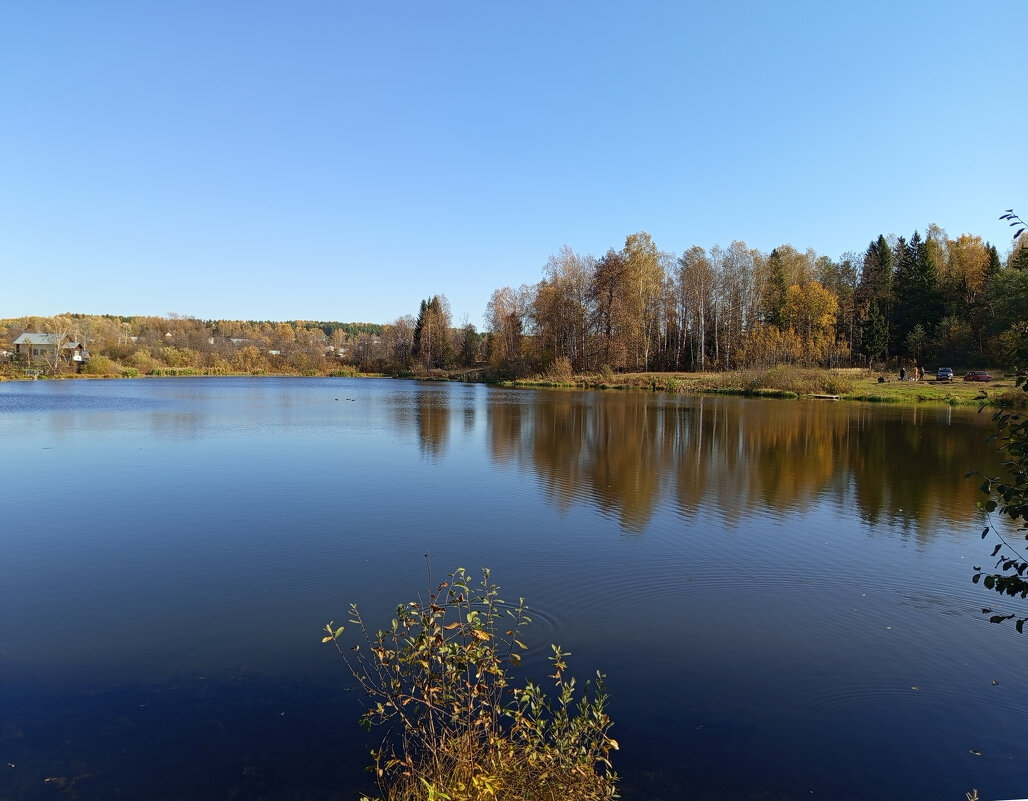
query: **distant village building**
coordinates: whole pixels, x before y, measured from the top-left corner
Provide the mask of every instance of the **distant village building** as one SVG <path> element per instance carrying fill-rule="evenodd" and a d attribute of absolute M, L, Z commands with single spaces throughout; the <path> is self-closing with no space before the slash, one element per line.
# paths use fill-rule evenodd
<path fill-rule="evenodd" d="M 69 336 L 59 334 L 26 332 L 19 336 L 14 343 L 14 359 L 28 362 L 41 361 L 52 364 L 59 360 L 80 365 L 89 359 L 89 354 L 82 343 L 72 340 Z"/>

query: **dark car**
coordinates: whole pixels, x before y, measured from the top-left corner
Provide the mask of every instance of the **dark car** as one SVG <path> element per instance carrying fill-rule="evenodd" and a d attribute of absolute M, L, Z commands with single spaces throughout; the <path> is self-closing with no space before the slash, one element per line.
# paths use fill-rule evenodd
<path fill-rule="evenodd" d="M 938 381 L 953 381 L 954 375 L 953 369 L 948 367 L 942 367 L 938 369 L 936 379 Z"/>
<path fill-rule="evenodd" d="M 992 381 L 992 376 L 985 371 L 970 371 L 964 375 L 964 381 L 969 382 L 987 382 Z"/>

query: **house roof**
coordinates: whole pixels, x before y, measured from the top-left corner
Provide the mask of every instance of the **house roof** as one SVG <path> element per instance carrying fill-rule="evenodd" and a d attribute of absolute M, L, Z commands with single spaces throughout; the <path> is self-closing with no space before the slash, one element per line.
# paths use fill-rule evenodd
<path fill-rule="evenodd" d="M 44 333 L 26 332 L 19 336 L 14 343 L 16 345 L 22 344 L 29 345 L 45 345 L 52 346 L 56 345 L 59 339 L 59 335 L 51 333 Z"/>
<path fill-rule="evenodd" d="M 50 333 L 25 332 L 14 341 L 14 345 L 29 345 L 54 347 L 60 339 L 67 339 L 66 335 L 62 335 Z M 62 350 L 72 350 L 84 348 L 84 344 L 77 341 L 65 341 L 61 346 Z"/>

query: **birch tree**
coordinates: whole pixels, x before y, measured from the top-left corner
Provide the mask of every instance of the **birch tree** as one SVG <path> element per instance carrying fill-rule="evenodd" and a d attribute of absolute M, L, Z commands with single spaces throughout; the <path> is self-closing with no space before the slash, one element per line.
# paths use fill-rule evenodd
<path fill-rule="evenodd" d="M 692 246 L 678 260 L 675 297 L 680 328 L 679 343 L 689 343 L 689 365 L 691 369 L 705 370 L 707 358 L 707 327 L 716 277 L 713 268 L 705 250 L 699 246 Z"/>
<path fill-rule="evenodd" d="M 544 278 L 537 287 L 532 306 L 532 313 L 545 362 L 564 357 L 569 359 L 574 370 L 579 371 L 585 368 L 590 327 L 589 281 L 596 262 L 592 257 L 583 257 L 564 245 L 557 254 L 551 255 L 544 269 Z"/>

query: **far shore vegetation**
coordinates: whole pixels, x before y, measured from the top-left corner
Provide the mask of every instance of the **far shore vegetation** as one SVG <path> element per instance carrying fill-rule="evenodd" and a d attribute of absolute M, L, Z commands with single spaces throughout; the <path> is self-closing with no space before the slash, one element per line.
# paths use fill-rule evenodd
<path fill-rule="evenodd" d="M 780 365 L 765 369 L 756 368 L 722 372 L 616 372 L 608 368 L 597 372 L 575 373 L 561 363 L 548 371 L 516 379 L 504 378 L 482 364 L 472 368 L 362 371 L 358 365 L 341 361 L 322 364 L 318 370 L 306 364 L 301 370 L 284 358 L 250 371 L 237 362 L 213 367 L 180 363 L 180 352 L 173 353 L 171 365 L 151 357 L 153 364 L 143 372 L 132 365 L 125 366 L 102 354 L 93 356 L 81 367 L 68 363 L 57 364 L 56 369 L 9 360 L 0 363 L 0 380 L 138 378 L 142 377 L 219 376 L 392 377 L 426 380 L 482 382 L 511 387 L 592 390 L 648 391 L 672 394 L 712 394 L 789 399 L 804 398 L 910 404 L 936 403 L 950 405 L 1024 407 L 1028 398 L 1016 389 L 1013 375 L 1005 375 L 1001 369 L 992 370 L 993 379 L 990 383 L 964 382 L 959 371 L 952 381 L 938 381 L 933 373 L 921 379 L 900 379 L 895 372 L 874 371 L 858 367 L 826 369 Z"/>
<path fill-rule="evenodd" d="M 951 237 L 934 224 L 908 237 L 880 234 L 861 252 L 849 252 L 836 260 L 784 244 L 765 254 L 735 240 L 728 248 L 692 246 L 680 254 L 660 250 L 646 232 L 636 232 L 598 258 L 564 247 L 548 258 L 539 282 L 494 290 L 485 308 L 485 332 L 466 320 L 455 324 L 445 294 L 422 299 L 419 310 L 388 323 L 210 320 L 170 313 L 165 317 L 69 314 L 0 320 L 0 380 L 73 376 L 116 377 L 204 375 L 388 376 L 563 387 L 630 388 L 674 392 L 713 392 L 782 397 L 819 397 L 912 403 L 1015 404 L 1013 345 L 1028 322 L 1028 231 L 1010 211 L 1001 218 L 1019 226 L 1007 255 L 974 234 Z M 964 384 L 964 371 L 989 370 L 995 381 Z M 954 382 L 935 380 L 940 367 L 953 368 Z"/>
<path fill-rule="evenodd" d="M 545 370 L 514 377 L 480 359 L 467 366 L 432 367 L 410 362 L 398 365 L 381 359 L 362 359 L 360 355 L 377 347 L 389 326 L 353 324 L 262 323 L 269 337 L 218 337 L 210 333 L 223 323 L 204 323 L 186 318 L 148 318 L 149 334 L 128 334 L 133 324 L 123 321 L 120 335 L 82 337 L 81 331 L 111 318 L 68 315 L 62 318 L 29 318 L 0 322 L 8 330 L 7 341 L 16 341 L 22 331 L 56 329 L 75 331 L 76 336 L 61 334 L 69 343 L 88 342 L 87 360 L 75 362 L 68 353 L 16 354 L 0 339 L 0 348 L 8 353 L 0 361 L 0 381 L 37 379 L 202 376 L 269 376 L 392 377 L 445 381 L 466 381 L 535 388 L 652 391 L 673 394 L 716 394 L 790 399 L 805 398 L 911 404 L 933 403 L 955 405 L 1025 407 L 1026 394 L 1016 391 L 1013 374 L 1000 367 L 988 369 L 994 380 L 987 383 L 963 382 L 964 366 L 958 364 L 953 381 L 938 381 L 934 371 L 922 377 L 914 370 L 900 379 L 896 362 L 876 366 L 823 368 L 784 364 L 719 371 L 618 371 L 606 365 L 595 371 L 575 372 L 568 358 L 555 359 Z M 488 334 L 476 336 L 479 349 L 490 339 Z M 321 326 L 336 325 L 334 337 L 325 333 Z"/>

